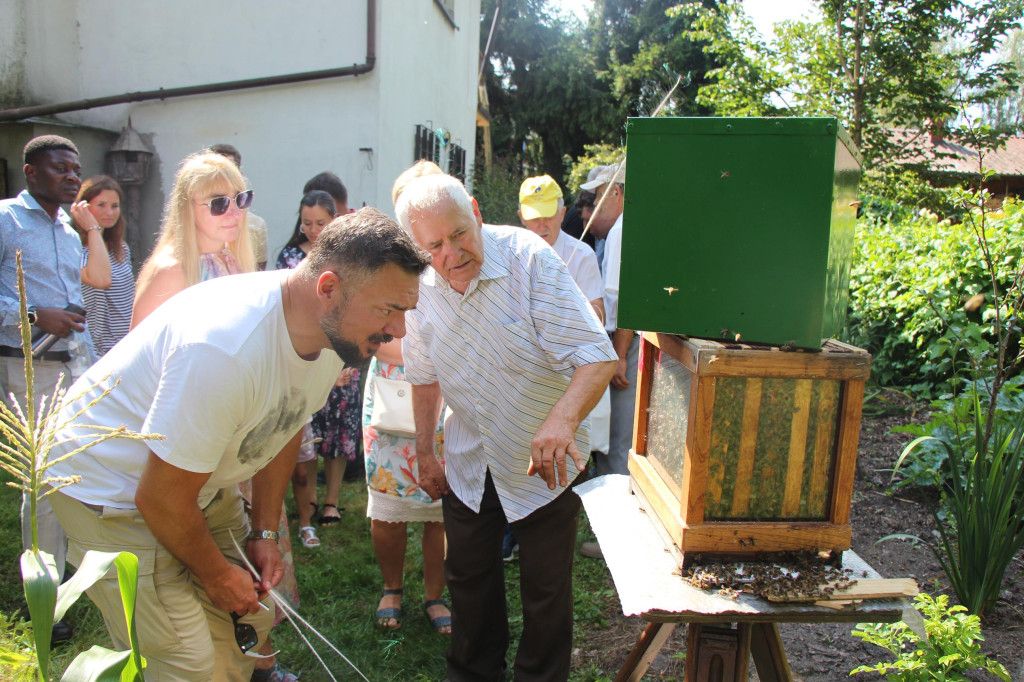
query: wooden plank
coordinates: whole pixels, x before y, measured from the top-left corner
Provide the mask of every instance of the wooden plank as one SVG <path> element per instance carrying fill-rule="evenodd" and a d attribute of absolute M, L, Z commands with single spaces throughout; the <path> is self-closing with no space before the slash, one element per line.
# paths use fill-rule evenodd
<path fill-rule="evenodd" d="M 803 478 L 812 385 L 812 380 L 797 380 L 794 392 L 794 400 L 785 483 L 785 489 L 781 517 L 791 518 L 799 516 Z"/>
<path fill-rule="evenodd" d="M 614 679 L 617 682 L 639 682 L 643 677 L 653 661 L 675 629 L 675 623 L 648 623 Z"/>
<path fill-rule="evenodd" d="M 661 333 L 653 334 L 645 332 L 643 336 L 660 349 L 675 358 L 692 372 L 696 371 L 697 362 L 696 355 L 698 348 L 690 340 L 674 335 Z"/>
<path fill-rule="evenodd" d="M 779 353 L 737 350 L 722 350 L 714 353 L 699 353 L 697 360 L 697 374 L 709 376 L 754 376 L 799 379 L 804 378 L 815 379 L 866 380 L 870 374 L 871 358 L 869 354 Z"/>
<path fill-rule="evenodd" d="M 628 459 L 628 469 L 632 478 L 631 484 L 637 486 L 642 490 L 644 498 L 652 508 L 647 510 L 650 517 L 651 511 L 661 523 L 666 532 L 674 542 L 681 548 L 683 522 L 679 515 L 680 502 L 652 465 L 648 457 L 631 452 Z"/>
<path fill-rule="evenodd" d="M 832 351 L 843 352 L 858 353 L 867 354 L 866 350 L 860 348 L 835 339 L 827 339 L 823 345 L 823 351 L 828 352 Z"/>
<path fill-rule="evenodd" d="M 757 435 L 757 427 L 760 417 L 760 405 L 763 380 L 759 379 L 747 379 L 742 426 L 741 431 L 740 454 L 737 470 L 735 487 L 731 512 L 732 517 L 742 517 L 748 514 L 751 488 L 751 480 L 754 469 L 754 458 Z"/>
<path fill-rule="evenodd" d="M 654 362 L 658 349 L 642 336 L 640 342 L 639 363 L 637 375 L 637 386 L 632 447 L 635 452 L 642 455 L 647 453 L 648 413 Z"/>
<path fill-rule="evenodd" d="M 722 554 L 748 554 L 785 551 L 809 550 L 813 551 L 844 550 L 849 549 L 852 533 L 850 526 L 818 522 L 715 522 L 695 526 L 687 525 L 683 527 L 681 547 L 684 553 L 695 552 Z"/>
<path fill-rule="evenodd" d="M 855 472 L 865 383 L 861 381 L 845 382 L 842 392 L 838 441 L 836 452 L 836 462 L 829 518 L 834 524 L 849 524 L 852 494 Z"/>
<path fill-rule="evenodd" d="M 716 382 L 714 378 L 703 378 L 698 375 L 694 378 L 697 383 L 690 409 L 683 479 L 681 485 L 683 498 L 681 502 L 680 515 L 685 524 L 699 524 L 703 522 L 707 481 L 708 464 Z"/>
<path fill-rule="evenodd" d="M 913 578 L 875 579 L 857 579 L 856 583 L 844 589 L 837 589 L 829 596 L 823 599 L 817 596 L 804 596 L 769 598 L 770 601 L 781 602 L 810 602 L 840 600 L 883 599 L 893 598 L 914 597 L 920 592 L 917 583 Z"/>
<path fill-rule="evenodd" d="M 831 381 L 819 382 L 819 398 L 815 429 L 811 470 L 810 495 L 808 505 L 808 517 L 824 517 L 826 513 L 826 504 L 828 497 L 828 476 L 833 464 L 836 428 L 838 415 L 835 411 L 838 383 Z"/>
<path fill-rule="evenodd" d="M 750 627 L 750 649 L 760 682 L 792 682 L 793 678 L 785 653 L 778 627 L 776 623 L 752 623 Z"/>

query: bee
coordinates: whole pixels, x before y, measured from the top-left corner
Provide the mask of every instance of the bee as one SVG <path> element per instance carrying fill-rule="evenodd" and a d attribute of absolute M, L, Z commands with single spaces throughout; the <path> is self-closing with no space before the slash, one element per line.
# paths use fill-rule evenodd
<path fill-rule="evenodd" d="M 675 287 L 669 286 L 670 287 L 665 287 L 664 290 L 667 291 L 670 296 L 679 290 Z"/>

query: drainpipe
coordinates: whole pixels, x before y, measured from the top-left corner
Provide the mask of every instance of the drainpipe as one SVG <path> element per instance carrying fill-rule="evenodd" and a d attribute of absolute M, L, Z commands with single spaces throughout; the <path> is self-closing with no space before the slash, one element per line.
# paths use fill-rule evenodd
<path fill-rule="evenodd" d="M 50 104 L 0 110 L 0 122 L 16 121 L 41 116 L 134 102 L 148 101 L 272 86 L 333 78 L 362 75 L 373 70 L 376 60 L 376 0 L 367 0 L 366 59 L 364 63 L 338 68 L 191 86 L 126 93 L 118 95 Z"/>

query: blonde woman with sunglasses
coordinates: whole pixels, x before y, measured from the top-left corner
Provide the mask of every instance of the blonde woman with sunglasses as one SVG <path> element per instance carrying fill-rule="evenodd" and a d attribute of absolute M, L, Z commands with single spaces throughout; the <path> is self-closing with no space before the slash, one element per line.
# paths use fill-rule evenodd
<path fill-rule="evenodd" d="M 158 241 L 139 275 L 131 324 L 132 328 L 173 295 L 198 282 L 221 275 L 255 271 L 253 248 L 249 239 L 247 210 L 253 200 L 253 193 L 232 161 L 220 155 L 204 151 L 187 157 L 180 168 L 167 206 Z"/>

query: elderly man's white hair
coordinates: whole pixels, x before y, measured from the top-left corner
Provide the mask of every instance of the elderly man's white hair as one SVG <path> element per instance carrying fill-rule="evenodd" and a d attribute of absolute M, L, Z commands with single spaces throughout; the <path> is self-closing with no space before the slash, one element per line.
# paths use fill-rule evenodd
<path fill-rule="evenodd" d="M 411 181 L 402 192 L 396 205 L 396 218 L 403 230 L 411 235 L 410 212 L 421 211 L 433 212 L 443 208 L 455 208 L 472 218 L 474 214 L 472 201 L 463 184 L 457 179 L 448 175 L 435 174 L 420 177 Z"/>

